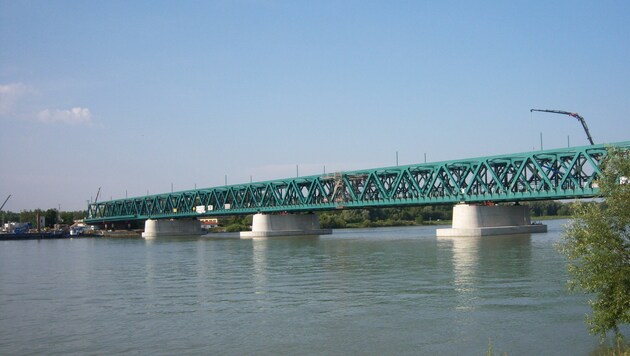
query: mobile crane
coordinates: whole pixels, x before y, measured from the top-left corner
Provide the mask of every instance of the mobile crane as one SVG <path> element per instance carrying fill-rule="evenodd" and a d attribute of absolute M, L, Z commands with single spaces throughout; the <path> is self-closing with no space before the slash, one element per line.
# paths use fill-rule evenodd
<path fill-rule="evenodd" d="M 594 142 L 591 136 L 585 120 L 584 118 L 577 113 L 567 112 L 569 111 L 554 110 L 532 109 L 531 108 L 530 112 L 536 111 L 539 112 L 543 112 L 561 114 L 568 115 L 573 117 L 577 119 L 582 125 L 589 141 L 591 145 L 594 145 Z"/>

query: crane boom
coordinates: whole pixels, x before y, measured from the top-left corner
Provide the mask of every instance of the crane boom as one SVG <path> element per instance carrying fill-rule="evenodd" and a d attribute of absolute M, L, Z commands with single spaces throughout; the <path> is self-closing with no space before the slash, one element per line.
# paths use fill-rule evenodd
<path fill-rule="evenodd" d="M 1 211 L 3 207 L 4 207 L 6 203 L 9 199 L 11 197 L 11 193 L 5 200 L 3 204 L 2 205 L 1 207 L 0 205 L 0 211 Z"/>
<path fill-rule="evenodd" d="M 568 115 L 573 117 L 577 119 L 582 125 L 589 141 L 591 145 L 595 145 L 591 135 L 590 134 L 588 127 L 584 118 L 577 113 L 559 110 L 554 110 L 534 109 L 530 109 L 530 112 L 536 111 L 539 112 L 543 112 L 561 114 Z"/>
<path fill-rule="evenodd" d="M 101 187 L 98 188 L 98 189 L 94 203 L 96 203 L 98 200 L 101 189 Z"/>

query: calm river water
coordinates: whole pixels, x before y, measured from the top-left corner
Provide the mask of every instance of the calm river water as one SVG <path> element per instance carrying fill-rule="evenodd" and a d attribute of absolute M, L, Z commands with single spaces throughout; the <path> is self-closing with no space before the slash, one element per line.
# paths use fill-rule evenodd
<path fill-rule="evenodd" d="M 491 339 L 496 352 L 506 352 L 510 355 L 587 355 L 598 347 L 598 339 L 588 334 L 583 318 L 589 310 L 584 297 L 566 292 L 565 261 L 552 245 L 560 238 L 563 221 L 548 221 L 549 232 L 542 234 L 472 238 L 435 238 L 435 227 L 335 230 L 332 236 L 247 240 L 224 238 L 165 239 L 153 241 L 107 238 L 33 241 L 0 241 L 0 354 L 203 354 L 242 355 L 314 354 L 429 355 L 484 355 Z"/>

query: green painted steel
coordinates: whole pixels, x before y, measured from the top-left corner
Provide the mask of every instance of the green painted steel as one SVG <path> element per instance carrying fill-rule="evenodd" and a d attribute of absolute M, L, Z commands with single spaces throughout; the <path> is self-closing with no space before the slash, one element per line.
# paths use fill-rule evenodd
<path fill-rule="evenodd" d="M 600 173 L 600 165 L 609 147 L 621 147 L 630 148 L 630 141 L 618 143 L 566 148 L 469 159 L 353 171 L 200 189 L 101 202 L 89 204 L 87 223 L 97 223 L 166 218 L 184 218 L 279 212 L 293 212 L 357 208 L 450 204 L 461 202 L 478 203 L 487 201 L 498 202 L 511 202 L 553 199 L 586 198 L 597 196 L 599 190 L 594 182 Z"/>

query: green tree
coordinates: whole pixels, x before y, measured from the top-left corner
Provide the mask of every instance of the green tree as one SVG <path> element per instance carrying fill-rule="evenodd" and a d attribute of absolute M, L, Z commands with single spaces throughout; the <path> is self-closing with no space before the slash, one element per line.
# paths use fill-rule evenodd
<path fill-rule="evenodd" d="M 55 209 L 47 209 L 44 215 L 45 217 L 45 227 L 52 227 L 57 223 L 58 215 L 58 211 Z"/>
<path fill-rule="evenodd" d="M 20 219 L 19 219 L 21 223 L 30 223 L 34 229 L 37 225 L 37 215 L 43 216 L 45 212 L 40 209 L 35 209 L 37 210 L 30 210 L 28 211 L 24 210 L 20 212 Z"/>
<path fill-rule="evenodd" d="M 558 210 L 557 214 L 563 216 L 568 216 L 572 215 L 572 204 L 564 203 L 566 204 L 562 204 L 562 205 Z"/>
<path fill-rule="evenodd" d="M 85 210 L 81 211 L 75 211 L 73 212 L 74 216 L 73 220 L 76 220 L 85 219 L 87 215 L 87 211 Z"/>
<path fill-rule="evenodd" d="M 568 285 L 573 289 L 580 289 L 593 296 L 589 302 L 593 312 L 587 319 L 591 333 L 600 335 L 603 341 L 608 331 L 613 331 L 619 341 L 622 337 L 619 326 L 630 322 L 630 183 L 626 182 L 630 174 L 630 150 L 616 150 L 611 150 L 602 165 L 602 175 L 598 181 L 601 194 L 607 204 L 577 203 L 574 212 L 574 218 L 566 229 L 559 248 L 569 259 L 568 269 L 572 279 Z"/>
<path fill-rule="evenodd" d="M 74 219 L 74 215 L 73 212 L 61 212 L 60 215 L 61 220 L 64 224 L 68 224 L 69 225 L 73 224 Z"/>
<path fill-rule="evenodd" d="M 20 217 L 19 213 L 17 213 L 9 211 L 2 211 L 1 214 L 3 215 L 2 218 L 5 223 L 14 222 L 18 222 L 20 221 Z"/>

